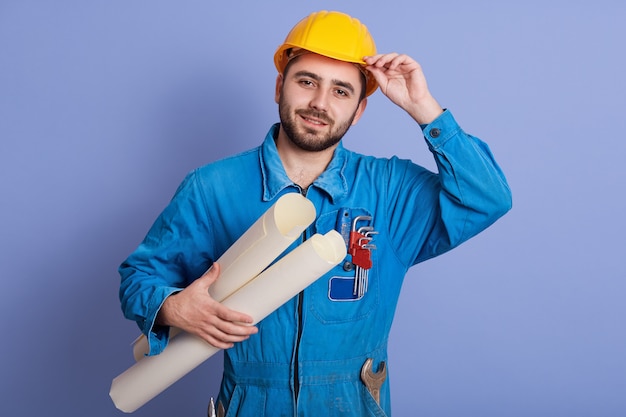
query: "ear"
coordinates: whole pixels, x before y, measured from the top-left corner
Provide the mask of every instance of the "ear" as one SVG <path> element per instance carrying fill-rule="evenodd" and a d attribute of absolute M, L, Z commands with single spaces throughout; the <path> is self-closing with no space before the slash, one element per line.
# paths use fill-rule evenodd
<path fill-rule="evenodd" d="M 352 126 L 356 125 L 356 124 L 361 117 L 367 105 L 367 98 L 363 98 L 359 103 L 359 104 L 355 113 L 355 116 L 351 124 Z"/>
<path fill-rule="evenodd" d="M 280 96 L 282 92 L 283 80 L 283 75 L 279 73 L 276 79 L 275 94 L 275 101 L 278 105 L 280 98 Z"/>

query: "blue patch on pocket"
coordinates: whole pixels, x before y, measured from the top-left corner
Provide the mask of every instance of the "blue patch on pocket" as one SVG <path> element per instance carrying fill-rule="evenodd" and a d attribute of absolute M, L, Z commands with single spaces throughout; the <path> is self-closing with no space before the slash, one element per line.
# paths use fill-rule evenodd
<path fill-rule="evenodd" d="M 328 296 L 331 301 L 359 301 L 362 297 L 354 295 L 354 277 L 344 277 L 334 276 L 329 281 L 329 291 Z"/>

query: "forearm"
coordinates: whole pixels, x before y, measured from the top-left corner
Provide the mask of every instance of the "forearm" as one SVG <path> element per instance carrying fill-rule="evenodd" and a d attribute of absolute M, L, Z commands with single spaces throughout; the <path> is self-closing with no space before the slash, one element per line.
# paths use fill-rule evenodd
<path fill-rule="evenodd" d="M 428 93 L 423 97 L 407 105 L 405 110 L 419 125 L 426 125 L 431 123 L 441 115 L 444 111 L 444 110 L 433 96 Z"/>

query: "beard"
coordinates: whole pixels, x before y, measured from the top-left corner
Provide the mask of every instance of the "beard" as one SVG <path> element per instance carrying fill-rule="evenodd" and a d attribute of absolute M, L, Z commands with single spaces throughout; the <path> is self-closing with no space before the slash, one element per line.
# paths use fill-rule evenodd
<path fill-rule="evenodd" d="M 282 95 L 279 101 L 279 114 L 282 127 L 290 141 L 299 148 L 305 151 L 312 152 L 318 152 L 323 151 L 336 145 L 343 137 L 350 127 L 356 115 L 356 110 L 348 120 L 339 123 L 335 126 L 335 121 L 324 112 L 320 112 L 310 109 L 293 110 L 290 106 L 284 102 Z M 331 130 L 324 134 L 315 129 L 304 127 L 298 127 L 295 119 L 300 117 L 310 117 L 324 122 Z"/>

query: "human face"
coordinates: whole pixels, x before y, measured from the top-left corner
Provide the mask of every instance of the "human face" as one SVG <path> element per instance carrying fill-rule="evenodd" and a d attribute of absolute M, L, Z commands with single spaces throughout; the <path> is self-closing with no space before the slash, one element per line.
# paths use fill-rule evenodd
<path fill-rule="evenodd" d="M 309 53 L 296 58 L 289 66 L 286 72 L 277 78 L 276 95 L 281 123 L 281 131 L 292 144 L 302 150 L 310 152 L 319 152 L 334 148 L 352 125 L 356 124 L 366 106 L 366 99 L 361 100 L 361 75 L 358 69 L 352 64 Z"/>

